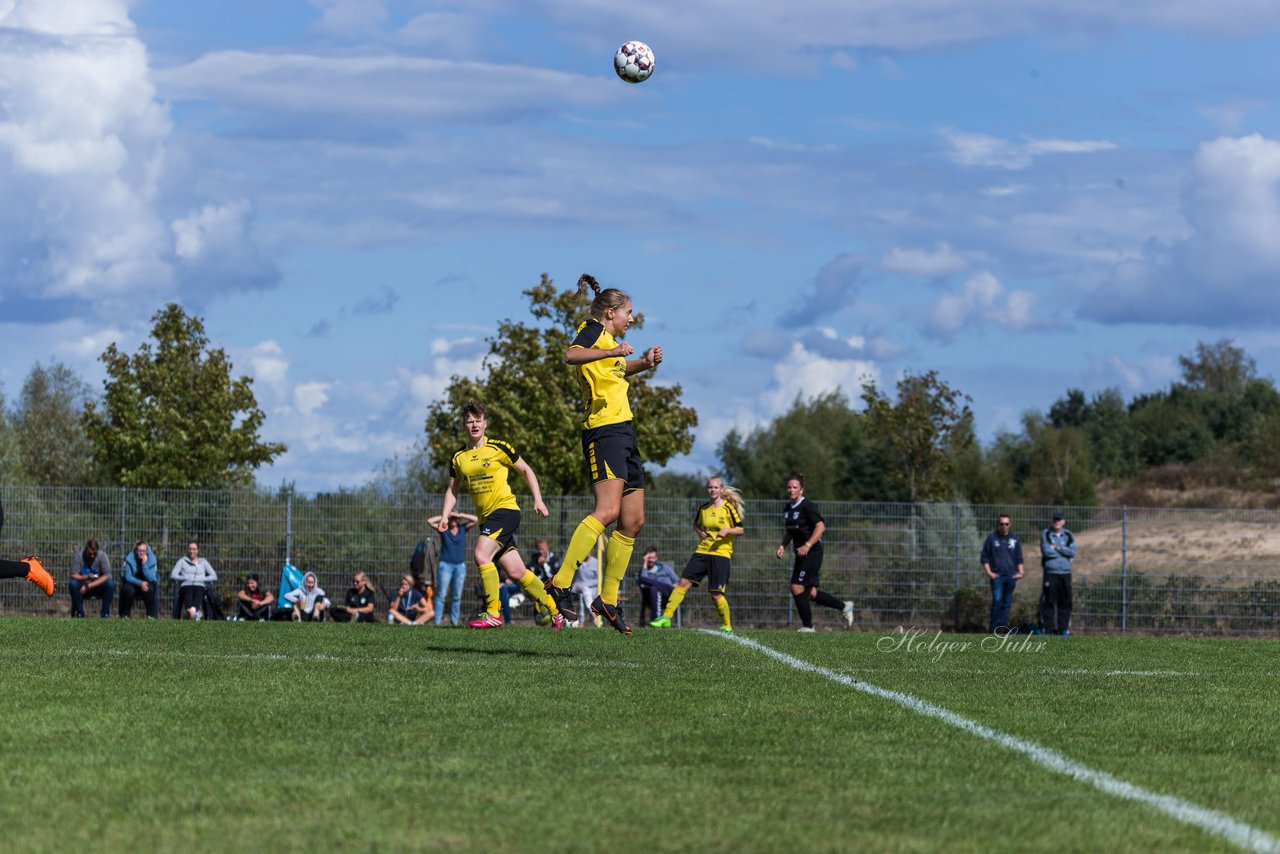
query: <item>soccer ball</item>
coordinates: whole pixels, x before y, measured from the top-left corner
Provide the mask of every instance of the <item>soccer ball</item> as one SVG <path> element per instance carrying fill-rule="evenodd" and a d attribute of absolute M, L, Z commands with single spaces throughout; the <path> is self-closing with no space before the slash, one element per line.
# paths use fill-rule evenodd
<path fill-rule="evenodd" d="M 625 82 L 634 84 L 643 82 L 650 77 L 654 68 L 654 56 L 652 51 L 645 43 L 638 41 L 629 41 L 618 48 L 614 58 L 614 64 L 617 75 Z"/>

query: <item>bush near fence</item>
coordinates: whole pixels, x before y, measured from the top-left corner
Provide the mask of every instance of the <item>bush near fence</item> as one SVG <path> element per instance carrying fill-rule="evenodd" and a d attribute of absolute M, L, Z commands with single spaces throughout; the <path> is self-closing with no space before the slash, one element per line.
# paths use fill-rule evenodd
<path fill-rule="evenodd" d="M 990 591 L 978 560 L 981 544 L 1000 512 L 1012 515 L 1014 533 L 1023 538 L 1028 576 L 1017 586 L 1011 623 L 1034 622 L 1040 587 L 1038 535 L 1054 510 L 1064 511 L 1081 547 L 1075 574 L 1074 632 L 1280 634 L 1280 511 L 1095 507 L 998 507 L 963 503 L 903 504 L 818 501 L 828 526 L 821 586 L 838 597 L 856 602 L 857 627 L 878 630 L 909 626 L 965 631 L 985 630 Z M 384 597 L 394 589 L 418 541 L 435 535 L 425 529 L 425 518 L 439 511 L 440 496 L 430 496 L 425 505 L 356 491 L 305 495 L 288 490 L 181 491 L 98 488 L 0 488 L 7 517 L 0 555 L 39 554 L 61 584 L 52 603 L 27 584 L 0 585 L 0 613 L 66 614 L 68 606 L 65 584 L 73 553 L 90 537 L 100 541 L 116 567 L 137 539 L 151 543 L 164 576 L 194 538 L 219 573 L 219 589 L 229 599 L 245 575 L 256 572 L 274 590 L 284 561 L 317 573 L 332 598 L 340 602 L 352 573 L 364 569 Z M 744 536 L 736 543 L 729 597 L 736 626 L 783 627 L 797 624 L 788 588 L 791 560 L 774 557 L 782 535 L 783 500 L 747 499 Z M 640 550 L 652 545 L 679 572 L 696 544 L 692 524 L 700 500 L 650 497 L 631 573 L 638 566 Z M 518 538 L 525 556 L 542 536 L 559 555 L 580 519 L 592 508 L 588 496 L 547 497 L 550 516 L 544 520 L 526 509 Z M 682 607 L 683 625 L 718 625 L 718 617 L 706 592 L 695 588 Z M 474 566 L 469 567 L 463 608 L 476 611 Z M 816 608 L 818 626 L 841 627 L 837 612 Z M 622 590 L 635 614 L 633 577 Z M 527 607 L 516 619 L 531 619 Z"/>

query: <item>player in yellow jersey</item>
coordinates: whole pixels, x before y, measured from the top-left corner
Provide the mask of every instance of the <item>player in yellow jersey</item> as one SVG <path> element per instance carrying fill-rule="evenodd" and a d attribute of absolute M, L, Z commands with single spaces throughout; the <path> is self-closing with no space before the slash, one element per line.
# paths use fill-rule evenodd
<path fill-rule="evenodd" d="M 569 588 L 577 570 L 609 526 L 618 523 L 608 540 L 599 593 L 589 607 L 624 635 L 631 634 L 618 603 L 619 589 L 638 534 L 644 523 L 644 480 L 628 396 L 628 376 L 658 367 L 662 360 L 662 347 L 652 347 L 639 358 L 628 359 L 635 352 L 630 344 L 619 341 L 632 322 L 633 306 L 629 295 L 616 288 L 601 289 L 594 277 L 584 274 L 579 281 L 579 295 L 585 295 L 588 285 L 594 293 L 588 320 L 581 324 L 564 360 L 578 368 L 584 406 L 582 441 L 596 507 L 577 527 L 566 550 L 564 562 L 547 589 L 569 621 L 579 618 Z"/>
<path fill-rule="evenodd" d="M 456 503 L 458 486 L 466 489 L 474 498 L 480 533 L 474 553 L 486 599 L 486 614 L 468 623 L 471 628 L 494 628 L 503 626 L 500 611 L 498 565 L 502 566 L 510 578 L 521 586 L 530 598 L 541 603 L 552 612 L 552 629 L 558 631 L 564 627 L 565 620 L 541 580 L 533 573 L 527 571 L 514 542 L 521 517 L 519 505 L 508 483 L 508 470 L 514 470 L 524 478 L 532 494 L 534 511 L 542 517 L 548 516 L 535 472 L 510 444 L 486 437 L 487 417 L 484 406 L 472 399 L 462 408 L 464 428 L 468 438 L 467 444 L 453 455 L 450 464 L 450 478 L 445 492 L 437 529 L 444 532 Z"/>
<path fill-rule="evenodd" d="M 38 559 L 33 556 L 20 561 L 4 560 L 0 559 L 0 579 L 7 578 L 26 578 L 34 584 L 48 596 L 53 596 L 55 591 L 54 580 Z M 4 530 L 4 516 L 3 505 L 0 503 L 0 533 Z"/>
<path fill-rule="evenodd" d="M 673 616 L 691 587 L 699 584 L 702 579 L 708 578 L 708 589 L 722 622 L 721 631 L 732 633 L 729 604 L 724 594 L 730 577 L 733 538 L 743 535 L 743 504 L 739 491 L 725 485 L 721 477 L 711 477 L 706 484 L 709 501 L 701 506 L 695 517 L 694 530 L 699 538 L 699 543 L 684 570 L 680 580 L 672 592 L 662 615 L 649 623 L 655 628 L 669 628 Z"/>

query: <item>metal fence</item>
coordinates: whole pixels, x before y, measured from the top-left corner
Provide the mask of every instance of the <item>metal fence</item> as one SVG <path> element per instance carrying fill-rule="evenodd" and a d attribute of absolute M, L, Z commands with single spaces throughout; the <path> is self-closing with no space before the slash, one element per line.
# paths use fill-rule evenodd
<path fill-rule="evenodd" d="M 856 626 L 872 629 L 912 626 L 968 631 L 985 630 L 989 592 L 978 559 L 981 543 L 1001 511 L 1012 515 L 1014 533 L 1024 539 L 1028 574 L 1015 593 L 1012 624 L 1034 623 L 1040 587 L 1038 536 L 1054 509 L 1064 511 L 1081 550 L 1075 563 L 1073 632 L 1280 633 L 1280 511 L 1203 509 L 996 507 L 965 504 L 889 504 L 818 502 L 828 524 L 821 588 L 856 603 Z M 223 598 L 231 597 L 245 574 L 258 573 L 273 590 L 285 561 L 316 573 L 332 599 L 340 602 L 353 571 L 364 570 L 383 594 L 393 591 L 417 542 L 428 537 L 424 520 L 440 508 L 438 495 L 421 504 L 358 493 L 304 495 L 287 491 L 186 491 L 7 487 L 0 490 L 6 513 L 0 556 L 40 555 L 61 586 L 53 601 L 27 584 L 0 584 L 0 613 L 69 614 L 66 582 L 73 556 L 89 537 L 98 540 L 116 568 L 137 539 L 151 543 L 164 576 L 193 538 L 217 570 Z M 774 553 L 781 539 L 783 500 L 748 500 L 745 515 L 746 535 L 736 543 L 729 597 L 735 626 L 782 627 L 796 622 L 788 587 L 791 557 L 779 562 Z M 633 623 L 639 618 L 633 576 L 643 548 L 653 545 L 679 572 L 696 543 L 691 525 L 699 500 L 651 497 L 646 504 L 647 518 L 624 590 Z M 585 496 L 547 498 L 550 516 L 543 520 L 526 509 L 519 537 L 526 557 L 535 539 L 545 536 L 558 554 L 592 504 Z M 681 609 L 683 625 L 715 625 L 719 621 L 708 596 L 695 588 Z M 464 597 L 464 611 L 474 612 L 479 606 L 471 567 Z M 838 611 L 815 608 L 816 625 L 842 626 Z M 517 622 L 533 619 L 527 605 L 516 613 Z"/>

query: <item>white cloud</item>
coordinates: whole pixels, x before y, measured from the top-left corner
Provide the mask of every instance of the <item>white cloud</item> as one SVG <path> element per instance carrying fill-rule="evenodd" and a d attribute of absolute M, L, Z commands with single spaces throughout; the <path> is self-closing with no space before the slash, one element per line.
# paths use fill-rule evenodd
<path fill-rule="evenodd" d="M 1004 287 L 992 273 L 984 271 L 974 275 L 965 282 L 960 292 L 943 296 L 934 304 L 925 331 L 944 339 L 951 339 L 964 330 L 992 325 L 1009 330 L 1025 330 L 1031 327 L 1034 298 L 1030 291 L 1016 290 L 1009 292 L 1001 304 L 1001 299 L 1005 294 Z"/>
<path fill-rule="evenodd" d="M 765 418 L 772 419 L 787 411 L 798 397 L 808 399 L 825 394 L 840 391 L 851 401 L 858 401 L 865 380 L 879 381 L 879 368 L 870 360 L 827 358 L 806 348 L 804 344 L 796 342 L 787 356 L 774 367 L 772 387 L 760 396 Z"/>
<path fill-rule="evenodd" d="M 1087 140 L 1045 140 L 1029 138 L 1020 143 L 986 135 L 961 131 L 953 128 L 943 128 L 939 132 L 949 146 L 948 156 L 953 162 L 964 166 L 995 167 L 1010 170 L 1022 170 L 1030 166 L 1037 157 L 1053 154 L 1084 154 L 1114 149 L 1115 145 L 1109 141 Z"/>
<path fill-rule="evenodd" d="M 934 278 L 944 277 L 958 272 L 968 267 L 968 260 L 954 251 L 948 243 L 939 241 L 934 250 L 893 248 L 881 259 L 880 266 L 883 270 L 910 275 Z"/>
<path fill-rule="evenodd" d="M 294 407 L 300 415 L 305 416 L 309 415 L 327 402 L 329 398 L 328 392 L 331 384 L 326 382 L 308 382 L 297 385 L 293 391 Z"/>
<path fill-rule="evenodd" d="M 1190 230 L 1184 237 L 1163 242 L 1149 241 L 1140 253 L 1116 265 L 1109 280 L 1097 288 L 1080 311 L 1085 316 L 1107 322 L 1181 323 L 1208 326 L 1252 326 L 1280 320 L 1280 291 L 1275 286 L 1280 272 L 1280 156 L 1280 142 L 1255 134 L 1243 137 L 1222 137 L 1199 145 L 1182 197 L 1182 213 Z"/>
<path fill-rule="evenodd" d="M 275 340 L 267 340 L 255 345 L 248 353 L 251 374 L 254 378 L 256 387 L 269 393 L 277 400 L 288 399 L 288 376 L 290 363 L 280 345 Z"/>

